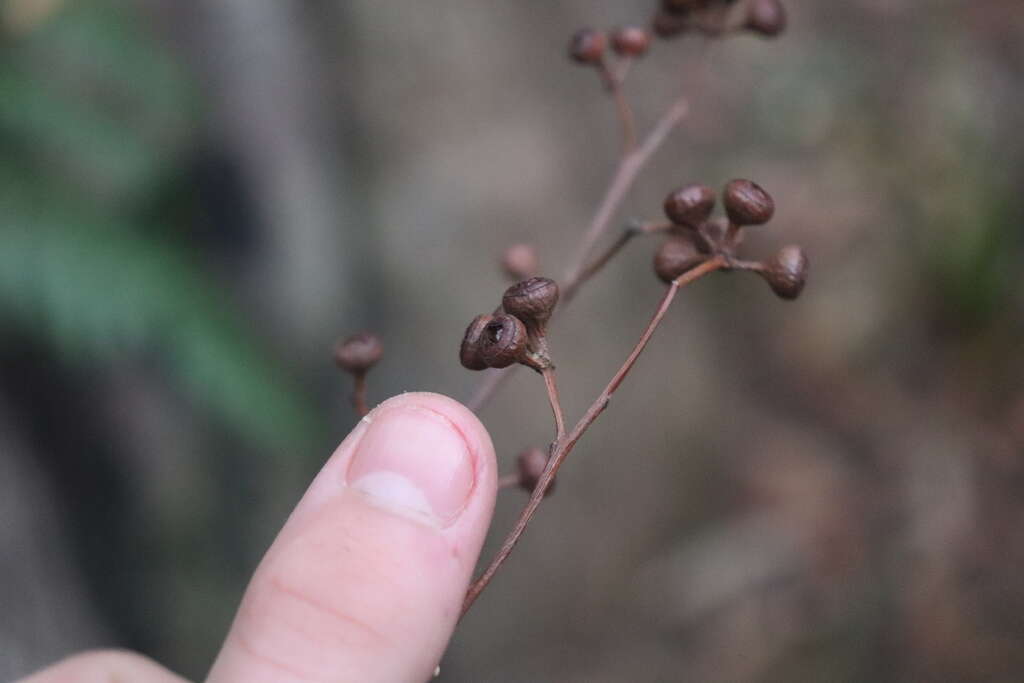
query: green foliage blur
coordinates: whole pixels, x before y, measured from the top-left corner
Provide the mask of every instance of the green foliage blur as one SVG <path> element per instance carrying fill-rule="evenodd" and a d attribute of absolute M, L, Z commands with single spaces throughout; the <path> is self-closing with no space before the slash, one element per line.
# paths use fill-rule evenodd
<path fill-rule="evenodd" d="M 3 248 L 0 252 L 0 316 L 70 364 L 101 364 L 129 355 L 155 353 L 166 366 L 166 379 L 236 434 L 271 452 L 309 443 L 315 425 L 308 398 L 290 384 L 281 362 L 261 347 L 259 336 L 242 320 L 205 265 L 185 226 L 196 216 L 180 177 L 194 147 L 199 108 L 189 75 L 130 12 L 101 3 L 71 3 L 22 35 L 5 36 L 0 61 L 0 210 Z"/>

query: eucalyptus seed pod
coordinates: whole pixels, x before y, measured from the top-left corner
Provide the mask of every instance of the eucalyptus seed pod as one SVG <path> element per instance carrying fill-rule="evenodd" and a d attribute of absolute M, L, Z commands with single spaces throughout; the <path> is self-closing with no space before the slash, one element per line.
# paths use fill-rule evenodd
<path fill-rule="evenodd" d="M 529 244 L 515 244 L 507 248 L 502 255 L 501 264 L 505 273 L 517 281 L 535 276 L 539 268 L 539 258 L 535 247 Z"/>
<path fill-rule="evenodd" d="M 516 317 L 528 325 L 542 330 L 550 318 L 559 298 L 559 291 L 558 286 L 553 280 L 543 277 L 534 277 L 514 284 L 505 291 L 502 301 L 503 310 L 507 313 Z"/>
<path fill-rule="evenodd" d="M 595 65 L 602 61 L 606 47 L 606 35 L 602 32 L 587 28 L 577 31 L 571 38 L 568 51 L 570 58 L 579 63 Z"/>
<path fill-rule="evenodd" d="M 519 362 L 524 359 L 527 347 L 527 331 L 522 321 L 511 315 L 503 314 L 494 317 L 485 325 L 481 336 L 480 357 L 488 367 L 499 368 L 504 368 Z"/>
<path fill-rule="evenodd" d="M 729 219 L 737 226 L 758 225 L 766 223 L 772 218 L 775 209 L 774 200 L 765 190 L 752 181 L 741 179 L 735 179 L 728 183 L 723 192 L 723 202 Z"/>
<path fill-rule="evenodd" d="M 685 236 L 676 236 L 668 239 L 662 243 L 655 253 L 653 264 L 656 275 L 664 282 L 669 283 L 705 260 L 705 257 L 690 238 Z"/>
<path fill-rule="evenodd" d="M 799 296 L 805 285 L 809 268 L 809 260 L 800 246 L 790 245 L 782 248 L 770 260 L 765 263 L 765 268 L 760 272 L 776 295 L 783 299 L 792 300 Z"/>
<path fill-rule="evenodd" d="M 614 51 L 621 56 L 628 57 L 641 57 L 649 50 L 651 39 L 650 35 L 645 29 L 634 26 L 628 26 L 615 29 L 611 35 L 611 44 Z"/>
<path fill-rule="evenodd" d="M 516 462 L 519 486 L 530 493 L 535 489 L 547 465 L 548 455 L 545 451 L 534 446 L 519 453 Z M 552 480 L 545 494 L 550 494 L 554 488 L 557 480 Z"/>
<path fill-rule="evenodd" d="M 381 358 L 383 354 L 383 347 L 379 338 L 374 334 L 367 332 L 360 332 L 336 343 L 333 353 L 335 363 L 340 369 L 353 374 L 363 374 L 375 365 Z"/>
<path fill-rule="evenodd" d="M 679 188 L 668 194 L 663 205 L 666 216 L 675 224 L 696 227 L 708 219 L 713 211 L 716 201 L 715 191 L 711 187 L 701 184 L 690 184 Z"/>
<path fill-rule="evenodd" d="M 786 28 L 787 18 L 784 6 L 779 0 L 751 0 L 748 5 L 745 28 L 766 37 L 773 37 L 778 35 Z"/>
<path fill-rule="evenodd" d="M 484 360 L 481 353 L 482 347 L 482 338 L 486 327 L 493 319 L 492 315 L 483 314 L 475 317 L 467 328 L 461 344 L 459 357 L 461 365 L 467 369 L 477 371 L 486 369 L 488 365 Z"/>

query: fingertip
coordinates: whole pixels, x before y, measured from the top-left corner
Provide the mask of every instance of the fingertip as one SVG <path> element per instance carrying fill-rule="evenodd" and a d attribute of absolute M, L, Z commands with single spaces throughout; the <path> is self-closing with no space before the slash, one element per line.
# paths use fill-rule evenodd
<path fill-rule="evenodd" d="M 22 680 L 18 683 L 87 683 L 109 681 L 132 681 L 136 683 L 187 683 L 184 679 L 137 653 L 125 650 L 111 649 L 83 651 L 70 656 Z"/>
<path fill-rule="evenodd" d="M 210 680 L 278 680 L 283 671 L 304 679 L 329 674 L 344 679 L 345 672 L 375 672 L 381 680 L 404 680 L 433 670 L 449 638 L 491 518 L 496 490 L 496 468 L 493 446 L 485 428 L 471 411 L 448 397 L 431 393 L 406 393 L 387 400 L 365 417 L 329 459 L 258 568 Z"/>
<path fill-rule="evenodd" d="M 481 474 L 490 475 L 496 482 L 495 455 L 493 444 L 488 431 L 476 415 L 461 403 L 445 395 L 431 392 L 407 392 L 387 399 L 373 410 L 368 418 L 390 408 L 413 406 L 428 410 L 445 417 L 462 436 L 478 460 L 477 469 L 487 470 L 478 474 L 478 484 L 485 485 L 489 482 L 480 482 Z"/>

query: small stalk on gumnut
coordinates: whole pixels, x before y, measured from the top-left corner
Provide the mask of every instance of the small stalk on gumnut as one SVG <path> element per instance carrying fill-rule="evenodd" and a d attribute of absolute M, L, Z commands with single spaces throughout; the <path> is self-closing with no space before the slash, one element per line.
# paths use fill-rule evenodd
<path fill-rule="evenodd" d="M 366 395 L 367 389 L 366 377 L 368 372 L 381 358 L 383 354 L 383 348 L 378 336 L 368 332 L 361 332 L 338 342 L 334 350 L 334 359 L 337 366 L 344 371 L 352 375 L 354 382 L 353 392 L 351 398 L 354 410 L 361 417 L 365 416 L 369 411 Z"/>

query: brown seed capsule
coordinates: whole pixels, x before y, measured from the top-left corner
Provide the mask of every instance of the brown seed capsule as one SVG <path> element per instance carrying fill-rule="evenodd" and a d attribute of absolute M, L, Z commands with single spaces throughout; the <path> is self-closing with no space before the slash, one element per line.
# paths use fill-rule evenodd
<path fill-rule="evenodd" d="M 493 320 L 493 316 L 484 314 L 476 316 L 467 327 L 460 349 L 460 363 L 467 369 L 476 371 L 485 369 L 489 366 L 484 360 L 481 353 L 482 345 L 482 339 L 485 327 Z"/>
<path fill-rule="evenodd" d="M 775 206 L 772 197 L 763 189 L 752 181 L 741 179 L 729 181 L 723 192 L 723 202 L 729 219 L 738 226 L 755 225 L 760 225 L 769 221 L 773 217 Z"/>
<path fill-rule="evenodd" d="M 785 9 L 780 0 L 752 0 L 748 6 L 745 28 L 766 37 L 773 37 L 778 35 L 786 28 L 787 20 Z"/>
<path fill-rule="evenodd" d="M 572 36 L 569 47 L 569 56 L 575 61 L 582 64 L 597 64 L 601 62 L 606 46 L 606 38 L 605 33 L 591 29 L 581 29 Z"/>
<path fill-rule="evenodd" d="M 543 277 L 534 277 L 514 284 L 505 291 L 502 301 L 502 306 L 505 312 L 518 318 L 528 325 L 542 328 L 551 316 L 559 297 L 558 285 L 551 279 Z"/>
<path fill-rule="evenodd" d="M 668 239 L 662 243 L 655 253 L 653 264 L 656 275 L 664 282 L 669 283 L 705 260 L 705 256 L 701 254 L 697 247 L 689 237 L 677 236 Z"/>
<path fill-rule="evenodd" d="M 546 467 L 548 460 L 548 455 L 544 450 L 534 447 L 522 451 L 517 457 L 517 471 L 519 479 L 519 486 L 527 491 L 532 492 L 535 488 Z M 552 480 L 545 494 L 550 494 L 554 488 L 557 480 Z"/>
<path fill-rule="evenodd" d="M 789 300 L 796 299 L 802 291 L 805 285 L 809 268 L 809 261 L 803 250 L 799 246 L 790 245 L 783 248 L 765 264 L 765 268 L 761 273 L 776 295 L 781 298 Z"/>
<path fill-rule="evenodd" d="M 700 184 L 690 184 L 675 190 L 667 195 L 663 205 L 666 216 L 675 224 L 679 225 L 698 226 L 709 218 L 716 202 L 716 196 L 713 188 Z"/>
<path fill-rule="evenodd" d="M 527 333 L 524 324 L 516 317 L 504 314 L 496 316 L 485 325 L 481 336 L 480 351 L 480 357 L 489 367 L 498 368 L 505 368 L 524 359 L 527 345 Z"/>
<path fill-rule="evenodd" d="M 640 57 L 648 51 L 651 40 L 650 35 L 645 29 L 634 26 L 628 26 L 615 29 L 611 35 L 611 44 L 614 51 L 621 56 Z"/>
<path fill-rule="evenodd" d="M 501 265 L 506 274 L 516 280 L 522 280 L 535 276 L 539 267 L 539 259 L 536 249 L 530 244 L 516 244 L 507 248 L 502 256 Z"/>
<path fill-rule="evenodd" d="M 360 332 L 336 343 L 333 354 L 335 362 L 340 369 L 355 374 L 361 374 L 366 372 L 380 360 L 383 354 L 383 347 L 379 338 L 374 334 L 367 332 Z"/>

